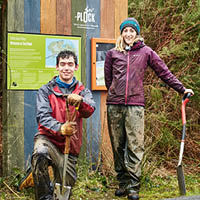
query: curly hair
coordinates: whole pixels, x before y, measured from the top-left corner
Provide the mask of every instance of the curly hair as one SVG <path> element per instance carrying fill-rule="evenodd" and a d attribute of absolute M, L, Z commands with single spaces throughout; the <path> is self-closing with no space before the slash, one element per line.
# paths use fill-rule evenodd
<path fill-rule="evenodd" d="M 78 61 L 76 54 L 72 51 L 66 50 L 61 51 L 57 56 L 56 59 L 56 63 L 58 66 L 60 58 L 64 59 L 65 58 L 69 58 L 71 55 L 74 59 L 75 65 L 79 64 L 78 63 L 77 59 Z"/>

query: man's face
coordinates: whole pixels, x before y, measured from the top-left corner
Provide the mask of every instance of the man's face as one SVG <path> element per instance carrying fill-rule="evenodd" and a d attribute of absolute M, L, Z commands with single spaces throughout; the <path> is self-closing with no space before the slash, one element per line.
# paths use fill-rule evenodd
<path fill-rule="evenodd" d="M 57 65 L 56 66 L 57 71 L 58 69 L 59 75 L 60 80 L 68 84 L 72 82 L 74 74 L 75 73 L 73 72 L 78 70 L 78 65 L 75 65 L 74 59 L 73 56 L 69 56 L 69 58 L 60 58 L 59 60 L 59 64 Z"/>

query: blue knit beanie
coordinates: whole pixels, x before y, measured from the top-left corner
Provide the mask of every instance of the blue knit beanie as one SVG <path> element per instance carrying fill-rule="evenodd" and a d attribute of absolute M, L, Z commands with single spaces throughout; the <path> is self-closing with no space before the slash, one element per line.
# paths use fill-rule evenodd
<path fill-rule="evenodd" d="M 122 22 L 120 26 L 120 31 L 122 35 L 123 28 L 124 29 L 126 27 L 132 27 L 137 33 L 138 36 L 140 33 L 140 27 L 138 21 L 134 18 L 128 18 L 126 19 Z"/>

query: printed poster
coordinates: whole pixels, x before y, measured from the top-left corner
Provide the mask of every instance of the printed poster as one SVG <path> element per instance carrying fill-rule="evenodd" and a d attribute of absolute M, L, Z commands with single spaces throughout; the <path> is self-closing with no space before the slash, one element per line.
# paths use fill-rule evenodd
<path fill-rule="evenodd" d="M 81 37 L 69 36 L 48 35 L 42 34 L 13 33 L 8 33 L 7 56 L 7 89 L 18 90 L 26 90 L 39 89 L 43 85 L 49 82 L 54 76 L 58 75 L 58 71 L 56 69 L 56 57 L 59 52 L 63 50 L 69 50 L 74 51 L 78 58 L 79 69 L 75 73 L 76 78 L 81 81 Z"/>

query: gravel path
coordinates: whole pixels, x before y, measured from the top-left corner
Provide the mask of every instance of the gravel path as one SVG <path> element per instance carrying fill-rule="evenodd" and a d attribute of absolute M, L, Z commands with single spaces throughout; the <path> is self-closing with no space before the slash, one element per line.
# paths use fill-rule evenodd
<path fill-rule="evenodd" d="M 200 196 L 183 196 L 185 197 L 172 198 L 166 199 L 161 199 L 164 200 L 200 200 Z"/>

